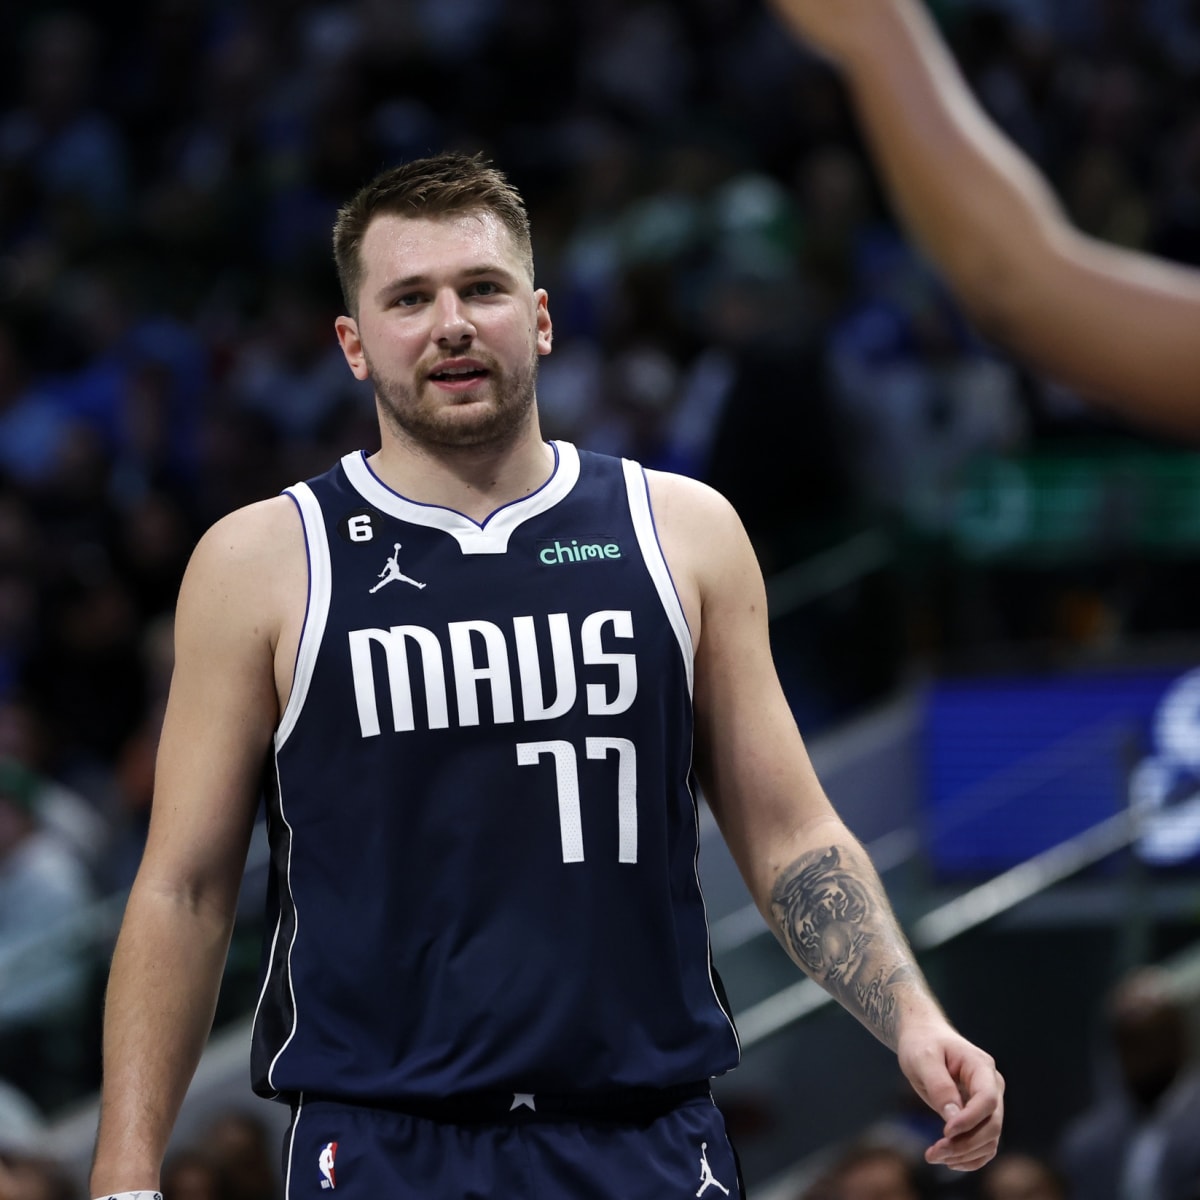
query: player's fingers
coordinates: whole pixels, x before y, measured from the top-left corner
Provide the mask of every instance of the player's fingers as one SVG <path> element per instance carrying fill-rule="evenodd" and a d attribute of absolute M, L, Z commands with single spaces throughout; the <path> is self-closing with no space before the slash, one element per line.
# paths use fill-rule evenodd
<path fill-rule="evenodd" d="M 957 1170 L 972 1170 L 994 1156 L 998 1147 L 1002 1126 L 1002 1109 L 997 1108 L 982 1121 L 971 1128 L 941 1139 L 928 1149 L 925 1156 L 928 1162 L 942 1164 Z"/>
<path fill-rule="evenodd" d="M 999 1137 L 985 1141 L 982 1145 L 974 1145 L 970 1150 L 959 1153 L 940 1149 L 937 1145 L 930 1147 L 925 1156 L 926 1162 L 944 1166 L 956 1171 L 969 1171 L 978 1169 L 993 1158 L 998 1151 Z"/>
<path fill-rule="evenodd" d="M 944 1128 L 944 1136 L 950 1140 L 967 1137 L 987 1124 L 993 1122 L 999 1124 L 1003 1110 L 1002 1091 L 996 1090 L 971 1096 L 958 1111 L 947 1119 Z"/>
<path fill-rule="evenodd" d="M 990 1058 L 985 1058 L 964 1077 L 964 1098 L 957 1110 L 947 1117 L 944 1132 L 946 1138 L 952 1139 L 971 1133 L 989 1121 L 999 1122 L 1002 1118 L 1005 1081 Z"/>
<path fill-rule="evenodd" d="M 947 1168 L 959 1172 L 969 1172 L 979 1170 L 993 1160 L 996 1154 L 996 1149 L 992 1148 L 985 1152 L 965 1160 L 958 1160 L 944 1164 Z"/>
<path fill-rule="evenodd" d="M 915 1090 L 934 1112 L 938 1113 L 946 1124 L 945 1132 L 948 1136 L 952 1131 L 950 1127 L 952 1122 L 956 1127 L 963 1127 L 960 1117 L 965 1099 L 957 1083 L 940 1058 L 936 1062 L 920 1064 L 919 1069 L 911 1071 L 908 1076 Z M 975 1124 L 980 1119 L 977 1115 L 970 1123 Z"/>

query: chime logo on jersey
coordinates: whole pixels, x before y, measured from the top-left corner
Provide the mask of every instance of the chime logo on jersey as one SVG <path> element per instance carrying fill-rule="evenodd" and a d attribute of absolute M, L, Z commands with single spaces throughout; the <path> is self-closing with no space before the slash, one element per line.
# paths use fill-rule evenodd
<path fill-rule="evenodd" d="M 589 716 L 617 715 L 630 709 L 636 697 L 638 684 L 632 613 L 628 610 L 600 610 L 578 620 L 566 613 L 515 616 L 505 625 L 483 620 L 449 622 L 439 631 L 412 624 L 349 631 L 348 647 L 361 735 L 369 738 L 381 734 L 380 710 L 390 705 L 393 731 L 479 726 L 489 715 L 492 724 L 554 720 L 581 704 Z M 624 643 L 625 651 L 609 648 Z"/>
<path fill-rule="evenodd" d="M 336 1188 L 335 1171 L 335 1161 L 338 1142 L 328 1142 L 321 1148 L 318 1158 L 318 1165 L 321 1176 L 320 1185 L 322 1189 L 332 1189 Z"/>
<path fill-rule="evenodd" d="M 546 566 L 618 559 L 622 557 L 621 548 L 618 542 L 610 538 L 605 538 L 594 542 L 580 543 L 578 539 L 571 539 L 568 544 L 558 540 L 542 542 L 538 555 L 539 561 Z"/>

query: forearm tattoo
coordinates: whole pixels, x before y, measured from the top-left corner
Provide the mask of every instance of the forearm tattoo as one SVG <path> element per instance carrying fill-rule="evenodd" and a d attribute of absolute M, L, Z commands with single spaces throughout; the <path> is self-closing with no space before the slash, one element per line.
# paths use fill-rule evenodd
<path fill-rule="evenodd" d="M 914 964 L 873 873 L 866 875 L 843 863 L 843 852 L 837 845 L 802 856 L 780 873 L 772 892 L 772 911 L 787 948 L 800 965 L 889 1046 L 895 1047 L 898 1018 L 898 988 L 916 974 Z"/>

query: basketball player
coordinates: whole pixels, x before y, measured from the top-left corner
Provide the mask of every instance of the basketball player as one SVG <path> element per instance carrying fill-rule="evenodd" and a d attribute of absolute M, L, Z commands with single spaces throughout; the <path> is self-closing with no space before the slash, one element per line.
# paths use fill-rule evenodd
<path fill-rule="evenodd" d="M 772 0 L 784 22 L 840 67 L 877 164 L 902 219 L 982 330 L 1036 366 L 1127 416 L 1195 436 L 1200 430 L 1200 273 L 1087 237 L 1069 224 L 1045 180 L 989 119 L 972 96 L 922 4 L 910 0 Z"/>
<path fill-rule="evenodd" d="M 770 661 L 763 580 L 731 506 L 703 485 L 541 439 L 535 400 L 536 362 L 553 344 L 547 294 L 534 286 L 528 223 L 521 199 L 499 172 L 465 155 L 443 155 L 386 171 L 340 211 L 334 244 L 349 312 L 335 326 L 350 371 L 375 384 L 382 448 L 346 456 L 326 474 L 222 519 L 199 542 L 178 598 L 176 668 L 161 741 L 151 828 L 114 957 L 107 999 L 102 1113 L 92 1194 L 128 1198 L 157 1187 L 160 1159 L 211 1022 L 251 825 L 265 789 L 274 868 L 251 1065 L 255 1090 L 290 1104 L 285 1195 L 407 1200 L 475 1196 L 650 1200 L 740 1193 L 735 1160 L 707 1082 L 738 1062 L 738 1039 L 712 965 L 696 869 L 698 780 L 760 907 L 793 957 L 896 1053 L 910 1081 L 946 1122 L 929 1158 L 968 1171 L 992 1158 L 1000 1132 L 1003 1084 L 990 1057 L 952 1029 L 920 976 L 866 855 L 834 813 L 815 778 Z"/>

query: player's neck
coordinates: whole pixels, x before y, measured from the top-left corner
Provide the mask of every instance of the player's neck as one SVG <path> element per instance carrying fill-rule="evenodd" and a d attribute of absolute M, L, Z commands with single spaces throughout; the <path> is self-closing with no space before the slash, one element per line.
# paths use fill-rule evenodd
<path fill-rule="evenodd" d="M 432 446 L 386 436 L 380 450 L 369 458 L 370 466 L 384 483 L 405 497 L 418 502 L 451 508 L 480 523 L 501 507 L 534 492 L 546 482 L 554 470 L 555 453 L 535 425 L 516 442 L 499 446 L 491 445 L 460 447 Z"/>

